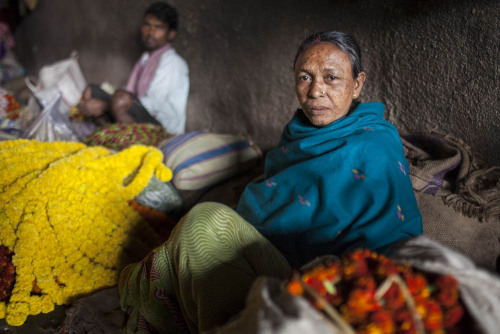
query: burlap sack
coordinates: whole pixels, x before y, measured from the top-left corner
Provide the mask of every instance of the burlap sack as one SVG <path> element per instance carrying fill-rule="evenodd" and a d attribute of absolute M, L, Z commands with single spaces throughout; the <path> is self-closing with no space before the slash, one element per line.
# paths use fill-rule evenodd
<path fill-rule="evenodd" d="M 410 175 L 419 207 L 423 219 L 424 235 L 466 255 L 478 265 L 493 271 L 499 271 L 500 251 L 500 167 L 488 167 L 481 160 L 466 144 L 457 139 L 435 133 L 433 134 L 417 134 L 407 135 L 402 137 L 405 154 L 410 165 Z"/>

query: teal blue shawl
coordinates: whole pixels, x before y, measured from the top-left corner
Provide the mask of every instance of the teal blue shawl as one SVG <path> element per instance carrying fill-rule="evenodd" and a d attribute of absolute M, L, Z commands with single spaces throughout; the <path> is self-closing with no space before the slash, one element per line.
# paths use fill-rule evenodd
<path fill-rule="evenodd" d="M 299 266 L 319 256 L 327 254 L 341 255 L 344 251 L 360 247 L 380 250 L 391 243 L 417 235 L 422 234 L 421 216 L 417 206 L 408 172 L 408 166 L 398 132 L 392 124 L 384 120 L 384 106 L 381 102 L 361 104 L 348 115 L 324 127 L 314 127 L 300 109 L 285 128 L 278 147 L 270 151 L 266 156 L 265 179 L 249 184 L 240 198 L 237 211 L 280 250 L 294 266 Z"/>

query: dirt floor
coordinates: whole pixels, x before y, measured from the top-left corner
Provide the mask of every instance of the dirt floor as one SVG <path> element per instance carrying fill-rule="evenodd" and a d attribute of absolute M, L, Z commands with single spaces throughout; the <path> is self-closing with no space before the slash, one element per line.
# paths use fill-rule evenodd
<path fill-rule="evenodd" d="M 55 310 L 47 314 L 41 314 L 28 317 L 25 323 L 21 326 L 17 327 L 9 326 L 4 319 L 0 319 L 0 334 L 82 334 L 86 333 L 99 334 L 121 334 L 123 331 L 123 326 L 125 319 L 125 313 L 120 309 L 118 292 L 116 288 L 109 288 L 98 292 L 85 298 L 81 298 L 72 305 L 56 306 Z"/>
<path fill-rule="evenodd" d="M 6 323 L 5 319 L 0 319 L 0 333 L 5 334 L 35 334 L 58 333 L 63 323 L 66 316 L 66 312 L 67 306 L 58 306 L 51 313 L 45 314 L 33 315 L 28 317 L 26 322 L 22 326 L 16 327 L 10 326 Z"/>

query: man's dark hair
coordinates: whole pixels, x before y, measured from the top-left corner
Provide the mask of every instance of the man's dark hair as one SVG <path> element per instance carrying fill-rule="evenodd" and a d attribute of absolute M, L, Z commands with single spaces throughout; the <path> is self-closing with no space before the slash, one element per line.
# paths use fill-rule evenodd
<path fill-rule="evenodd" d="M 324 42 L 333 44 L 339 48 L 343 52 L 349 56 L 353 74 L 353 78 L 358 78 L 359 73 L 363 71 L 361 57 L 361 51 L 359 45 L 353 37 L 342 32 L 334 31 L 325 31 L 323 32 L 315 33 L 307 37 L 301 44 L 298 49 L 294 62 L 294 67 L 300 54 L 307 50 L 311 46 Z"/>
<path fill-rule="evenodd" d="M 148 7 L 143 15 L 145 16 L 149 14 L 156 16 L 160 20 L 166 23 L 170 30 L 177 30 L 178 22 L 178 16 L 176 8 L 175 8 L 168 4 L 164 2 L 155 2 Z"/>

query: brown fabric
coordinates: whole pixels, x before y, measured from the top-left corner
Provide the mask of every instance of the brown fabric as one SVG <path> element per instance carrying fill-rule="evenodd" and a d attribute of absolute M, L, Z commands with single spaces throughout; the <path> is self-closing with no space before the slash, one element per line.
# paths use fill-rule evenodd
<path fill-rule="evenodd" d="M 448 135 L 434 134 L 409 135 L 401 136 L 406 156 L 410 166 L 410 176 L 415 191 L 429 194 L 442 196 L 446 204 L 450 205 L 458 211 L 468 216 L 482 220 L 493 219 L 500 220 L 500 166 L 488 167 L 479 156 L 475 155 L 469 146 L 462 141 Z"/>
<path fill-rule="evenodd" d="M 493 271 L 500 271 L 498 264 L 500 257 L 500 167 L 489 167 L 477 156 L 473 154 L 469 146 L 462 141 L 448 136 L 435 133 L 431 134 L 416 134 L 401 136 L 406 156 L 410 166 L 409 172 L 423 220 L 424 235 L 466 255 L 478 265 Z"/>
<path fill-rule="evenodd" d="M 500 235 L 500 221 L 490 220 L 486 222 L 480 222 L 475 218 L 468 217 L 458 212 L 452 207 L 445 204 L 441 197 L 427 194 L 420 192 L 415 192 L 418 205 L 422 215 L 423 227 L 424 236 L 425 236 L 467 256 L 478 266 L 485 268 L 491 271 L 500 271 L 497 265 L 497 262 L 500 256 L 500 243 L 498 239 Z"/>

